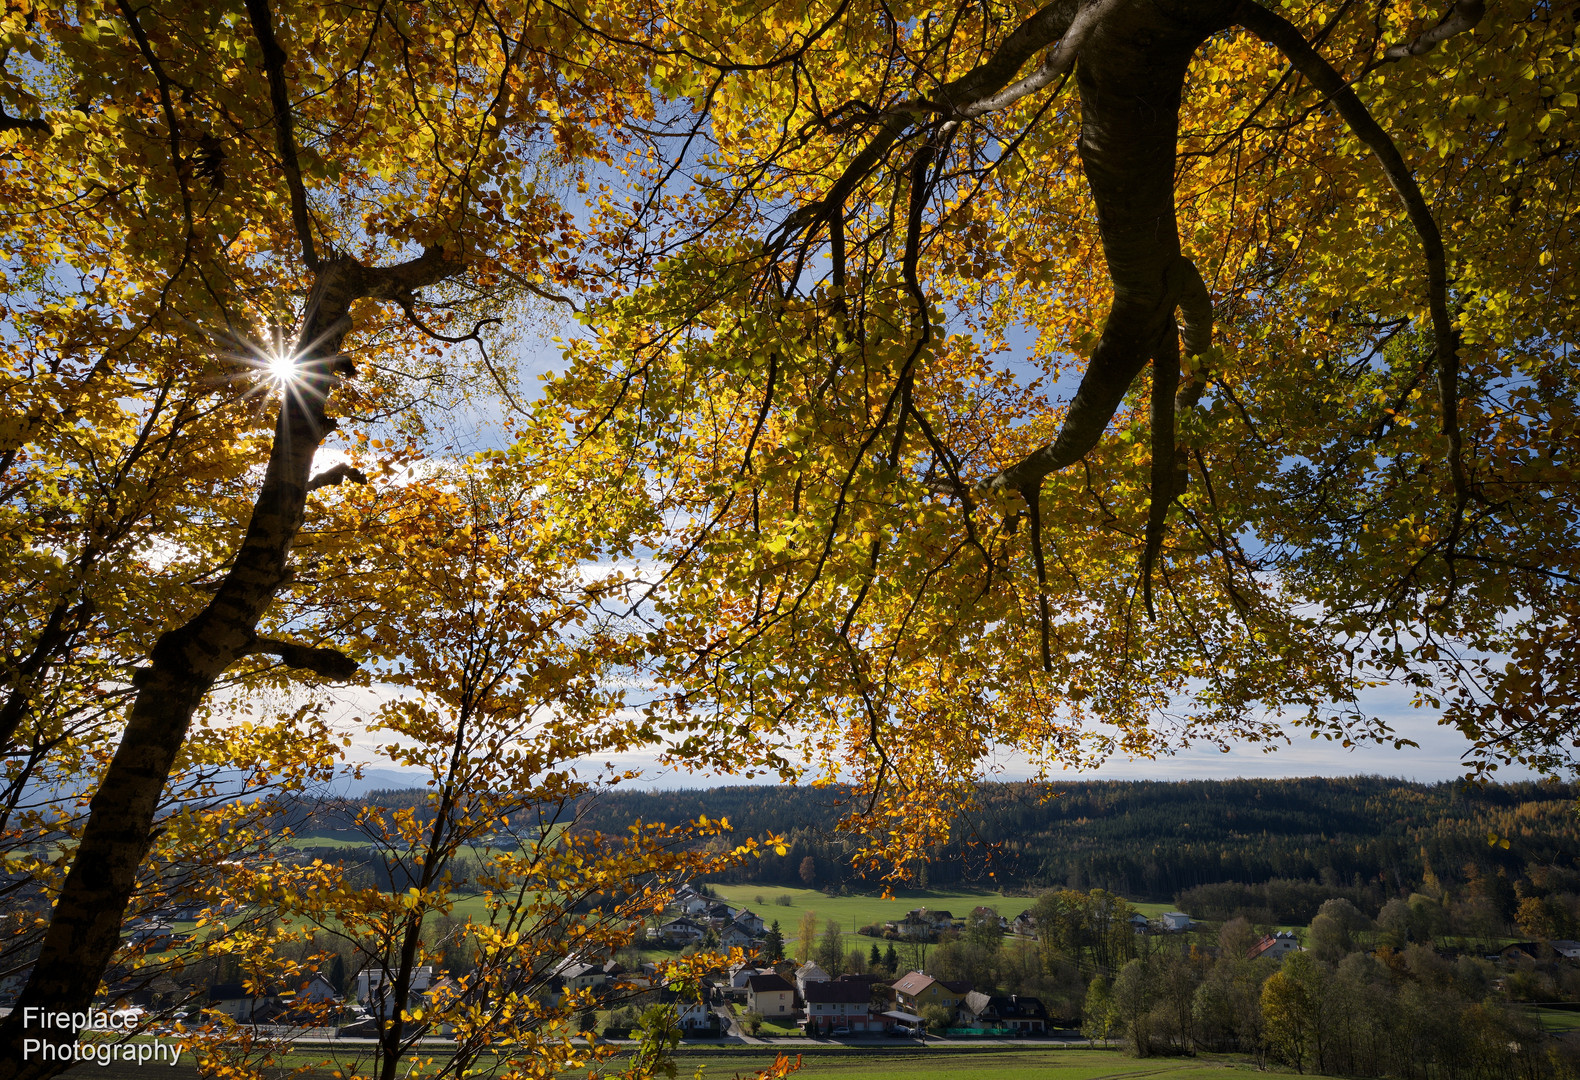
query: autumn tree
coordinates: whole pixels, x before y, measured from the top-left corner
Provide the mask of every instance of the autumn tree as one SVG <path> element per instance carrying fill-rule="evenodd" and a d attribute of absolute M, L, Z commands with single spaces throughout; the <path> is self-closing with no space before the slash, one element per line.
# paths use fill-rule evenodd
<path fill-rule="evenodd" d="M 316 605 L 312 620 L 332 620 L 339 639 L 381 668 L 386 700 L 364 721 L 390 763 L 427 774 L 428 790 L 416 806 L 358 808 L 353 820 L 380 861 L 380 879 L 357 888 L 317 858 L 308 866 L 265 864 L 252 888 L 232 885 L 349 946 L 358 969 L 369 973 L 378 1025 L 370 1062 L 339 1063 L 342 1073 L 380 1078 L 485 1074 L 527 1068 L 559 1072 L 594 1065 L 605 1053 L 571 1039 L 594 1002 L 584 990 L 548 1001 L 547 987 L 568 963 L 603 963 L 630 944 L 637 928 L 666 905 L 677 882 L 727 873 L 756 851 L 757 840 L 711 846 L 727 822 L 636 825 L 622 835 L 604 836 L 578 821 L 603 788 L 631 775 L 587 760 L 627 754 L 645 742 L 641 724 L 621 714 L 625 695 L 607 685 L 637 668 L 636 642 L 602 608 L 606 598 L 624 592 L 620 574 L 586 575 L 581 568 L 597 553 L 597 536 L 559 501 L 575 495 L 538 484 L 542 461 L 516 453 L 429 464 L 426 479 L 390 478 L 346 490 L 300 540 L 303 556 L 340 567 L 332 605 Z M 465 965 L 443 964 L 448 977 L 441 988 L 417 995 L 416 976 L 448 955 L 466 956 Z M 453 1053 L 437 1063 L 416 1052 L 418 1039 L 438 1028 L 453 1039 Z M 671 971 L 676 985 L 697 984 L 707 957 L 697 957 Z M 464 890 L 482 897 L 482 911 L 461 915 L 456 905 Z M 223 1060 L 229 1048 L 223 1038 L 208 1053 Z"/>
<path fill-rule="evenodd" d="M 1576 651 L 1574 216 L 1575 13 L 1552 5 L 1316 1 L 1277 8 L 1243 0 L 1190 4 L 1056 0 L 1046 4 L 817 4 L 675 22 L 650 9 L 640 30 L 587 16 L 590 31 L 651 48 L 676 113 L 622 182 L 647 194 L 605 203 L 602 228 L 651 227 L 635 261 L 642 287 L 601 310 L 594 339 L 573 342 L 544 414 L 583 443 L 626 452 L 670 514 L 653 541 L 667 567 L 645 610 L 674 687 L 678 756 L 856 778 L 875 798 L 854 800 L 851 823 L 871 836 L 861 858 L 914 875 L 997 747 L 1049 764 L 1240 739 L 1286 741 L 1295 728 L 1345 744 L 1394 738 L 1364 696 L 1377 683 L 1408 687 L 1419 706 L 1465 733 L 1472 769 L 1513 761 L 1561 769 L 1573 751 Z"/>
<path fill-rule="evenodd" d="M 51 834 L 69 871 L 28 878 L 48 913 L 47 929 L 25 960 L 32 973 L 5 1027 L 0 1076 L 43 1075 L 60 1067 L 21 1057 L 25 1009 L 80 1010 L 90 1003 L 121 940 L 122 920 L 156 839 L 182 830 L 156 821 L 168 777 L 190 759 L 193 718 L 217 688 L 265 681 L 353 679 L 359 664 L 334 639 L 333 621 L 303 637 L 293 619 L 334 570 L 296 557 L 297 538 L 335 485 L 363 482 L 421 434 L 423 407 L 459 392 L 499 321 L 526 296 L 554 296 L 575 274 L 574 226 L 553 193 L 580 161 L 609 152 L 592 134 L 593 122 L 648 108 L 640 71 L 626 72 L 572 21 L 528 7 L 481 3 L 408 9 L 252 0 L 233 8 L 181 5 L 9 5 L 0 25 L 6 299 L 0 460 L 6 513 L 5 647 L 0 732 L 10 811 L 33 778 L 75 774 L 93 795 L 85 818 Z M 273 768 L 303 771 L 302 754 L 323 759 L 306 722 L 281 726 Z M 197 757 L 221 761 L 240 736 L 218 735 Z M 75 1035 L 57 1028 L 29 1033 L 55 1045 Z M 326 443 L 341 459 L 314 466 Z"/>
<path fill-rule="evenodd" d="M 813 962 L 818 943 L 818 919 L 815 911 L 808 910 L 802 913 L 798 929 L 797 948 L 799 962 L 803 964 Z"/>

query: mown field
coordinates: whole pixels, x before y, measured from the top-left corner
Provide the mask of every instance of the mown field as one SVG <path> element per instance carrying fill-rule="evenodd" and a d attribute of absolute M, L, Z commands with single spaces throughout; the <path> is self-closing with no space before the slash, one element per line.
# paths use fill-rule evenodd
<path fill-rule="evenodd" d="M 1032 897 L 1010 896 L 994 891 L 901 890 L 891 900 L 875 895 L 830 896 L 816 889 L 748 884 L 740 885 L 714 884 L 711 888 L 730 905 L 748 907 L 770 924 L 777 919 L 787 938 L 795 934 L 804 912 L 815 912 L 821 922 L 834 918 L 848 934 L 866 925 L 903 918 L 907 911 L 920 907 L 949 911 L 957 918 L 964 918 L 975 906 L 988 905 L 1011 918 L 1032 904 Z"/>
<path fill-rule="evenodd" d="M 1255 1070 L 1252 1066 L 1204 1059 L 1138 1060 L 1113 1052 L 1067 1049 L 1022 1049 L 983 1051 L 938 1046 L 912 1051 L 886 1051 L 859 1056 L 805 1055 L 796 1076 L 810 1080 L 910 1080 L 926 1076 L 953 1080 L 1248 1080 Z M 749 1075 L 768 1063 L 772 1058 L 732 1054 L 729 1058 L 685 1058 L 680 1062 L 682 1075 L 702 1063 L 707 1080 Z"/>
<path fill-rule="evenodd" d="M 1210 1055 L 1187 1059 L 1136 1059 L 1111 1050 L 1016 1046 L 992 1049 L 935 1044 L 927 1047 L 887 1048 L 869 1050 L 822 1047 L 784 1047 L 791 1059 L 801 1054 L 797 1077 L 807 1080 L 912 1080 L 917 1077 L 946 1080 L 1250 1080 L 1256 1070 L 1251 1063 Z M 780 1048 L 764 1047 L 684 1047 L 676 1054 L 677 1074 L 690 1078 L 700 1072 L 704 1080 L 728 1080 L 749 1077 L 772 1063 Z M 117 1063 L 108 1066 L 86 1065 L 69 1069 L 65 1075 L 114 1080 L 141 1080 L 147 1071 Z M 161 1066 L 157 1072 L 167 1080 L 196 1080 L 199 1073 L 184 1062 L 176 1067 Z M 280 1070 L 280 1080 L 290 1071 L 323 1060 L 305 1052 L 291 1054 Z M 299 1077 L 330 1078 L 335 1065 L 294 1074 Z M 626 1063 L 618 1056 L 604 1065 L 605 1072 L 618 1072 Z"/>
<path fill-rule="evenodd" d="M 1580 1031 L 1580 1011 L 1574 1011 L 1546 1008 L 1538 1008 L 1533 1010 L 1545 1031 L 1557 1034 Z"/>
<path fill-rule="evenodd" d="M 778 886 L 713 884 L 711 888 L 730 905 L 748 907 L 770 924 L 777 918 L 786 937 L 793 936 L 804 911 L 815 911 L 820 921 L 833 918 L 848 934 L 864 926 L 901 918 L 910 910 L 920 907 L 950 911 L 955 918 L 964 919 L 975 906 L 991 906 L 1010 919 L 1034 904 L 1036 897 L 985 890 L 897 890 L 892 900 L 876 895 L 830 896 L 816 889 Z M 1167 903 L 1132 902 L 1132 906 L 1150 918 L 1175 909 Z"/>

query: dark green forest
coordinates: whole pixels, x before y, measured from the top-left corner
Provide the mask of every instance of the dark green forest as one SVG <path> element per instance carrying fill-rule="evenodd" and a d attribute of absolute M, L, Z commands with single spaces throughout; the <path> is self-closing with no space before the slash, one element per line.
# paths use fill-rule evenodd
<path fill-rule="evenodd" d="M 1389 897 L 1414 889 L 1429 873 L 1447 883 L 1482 878 L 1504 881 L 1511 906 L 1514 883 L 1534 865 L 1572 890 L 1580 877 L 1575 785 L 1519 783 L 1472 787 L 1456 782 L 1424 784 L 1374 777 L 1207 781 L 1087 781 L 1040 788 L 1025 784 L 985 785 L 974 810 L 959 816 L 948 845 L 925 867 L 929 885 L 979 884 L 1033 890 L 1059 885 L 1082 889 L 1101 888 L 1137 899 L 1172 901 L 1200 890 L 1197 899 L 1235 910 L 1272 904 L 1303 922 L 1325 898 L 1344 894 L 1374 909 Z M 701 815 L 726 818 L 743 837 L 780 832 L 788 841 L 787 855 L 755 859 L 740 880 L 801 885 L 800 867 L 812 855 L 819 885 L 856 889 L 868 886 L 849 866 L 850 837 L 836 830 L 850 793 L 842 788 L 736 787 L 703 790 L 607 793 L 579 808 L 578 827 L 619 833 L 635 820 L 672 822 Z M 1223 883 L 1275 887 L 1235 896 L 1205 887 Z M 1313 883 L 1318 889 L 1299 889 L 1290 883 Z"/>

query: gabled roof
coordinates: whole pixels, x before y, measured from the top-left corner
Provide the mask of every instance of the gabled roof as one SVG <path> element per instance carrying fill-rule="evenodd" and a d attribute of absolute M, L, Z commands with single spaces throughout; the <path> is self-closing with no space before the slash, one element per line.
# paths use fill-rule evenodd
<path fill-rule="evenodd" d="M 975 1015 L 982 1015 L 989 1007 L 992 1001 L 992 996 L 982 992 L 974 991 L 966 995 L 963 1004 L 968 1011 Z"/>
<path fill-rule="evenodd" d="M 925 973 L 912 971 L 891 985 L 896 992 L 914 996 L 922 992 L 935 981 L 933 977 Z"/>
<path fill-rule="evenodd" d="M 831 981 L 808 983 L 804 991 L 804 998 L 808 1004 L 822 1003 L 866 1004 L 870 1001 L 871 994 L 868 985 L 863 983 Z"/>
<path fill-rule="evenodd" d="M 747 988 L 754 993 L 781 991 L 790 991 L 794 989 L 789 982 L 777 974 L 771 973 L 752 975 L 747 981 Z"/>
<path fill-rule="evenodd" d="M 973 1015 L 998 1019 L 1047 1020 L 1047 1014 L 1042 1002 L 1036 997 L 1020 995 L 990 995 L 981 992 L 973 991 L 966 995 L 964 1005 Z"/>
<path fill-rule="evenodd" d="M 1297 946 L 1297 940 L 1292 933 L 1280 932 L 1273 935 L 1265 935 L 1247 952 L 1247 957 L 1252 959 L 1262 956 L 1277 945 Z"/>

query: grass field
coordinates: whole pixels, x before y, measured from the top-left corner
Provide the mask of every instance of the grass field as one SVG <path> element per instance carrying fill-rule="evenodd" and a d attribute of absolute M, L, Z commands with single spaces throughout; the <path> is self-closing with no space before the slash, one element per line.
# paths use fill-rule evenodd
<path fill-rule="evenodd" d="M 1012 1047 L 984 1049 L 936 1044 L 925 1047 L 883 1048 L 871 1050 L 824 1047 L 783 1047 L 790 1058 L 801 1052 L 801 1066 L 794 1076 L 811 1080 L 1141 1080 L 1252 1080 L 1253 1064 L 1211 1055 L 1188 1059 L 1161 1058 L 1135 1059 L 1114 1051 L 1048 1047 Z M 735 1076 L 748 1077 L 772 1063 L 781 1048 L 767 1045 L 752 1047 L 683 1047 L 675 1056 L 679 1076 L 693 1077 L 700 1067 L 704 1080 L 729 1080 Z M 147 1071 L 116 1063 L 109 1066 L 84 1065 L 68 1070 L 67 1075 L 110 1080 L 142 1080 Z M 160 1068 L 159 1074 L 167 1080 L 196 1080 L 198 1073 L 183 1060 L 180 1066 Z M 301 1052 L 291 1054 L 280 1070 L 281 1080 L 288 1069 L 315 1064 L 325 1056 Z M 328 1080 L 333 1066 L 296 1075 Z M 619 1056 L 605 1066 L 617 1070 L 624 1064 Z"/>
<path fill-rule="evenodd" d="M 830 918 L 838 921 L 845 933 L 851 933 L 863 926 L 903 918 L 907 911 L 920 907 L 950 911 L 954 917 L 963 919 L 976 906 L 987 905 L 1012 918 L 1031 904 L 1032 897 L 1008 896 L 1000 892 L 971 890 L 902 890 L 889 900 L 876 895 L 829 896 L 816 889 L 746 884 L 742 885 L 713 885 L 712 889 L 730 905 L 748 907 L 770 924 L 777 919 L 787 937 L 794 935 L 804 912 L 814 911 L 821 922 Z"/>
<path fill-rule="evenodd" d="M 1023 1049 L 1000 1051 L 930 1047 L 908 1051 L 889 1051 L 858 1056 L 805 1055 L 796 1076 L 812 1080 L 839 1078 L 846 1080 L 909 1080 L 926 1076 L 950 1080 L 1249 1080 L 1253 1067 L 1198 1059 L 1133 1059 L 1114 1052 L 1067 1049 Z M 770 1058 L 733 1054 L 728 1058 L 694 1056 L 679 1060 L 682 1075 L 702 1063 L 705 1077 L 746 1076 L 767 1064 Z"/>
<path fill-rule="evenodd" d="M 1580 1012 L 1556 1009 L 1538 1008 L 1534 1010 L 1544 1030 L 1550 1033 L 1561 1034 L 1580 1031 Z"/>
<path fill-rule="evenodd" d="M 786 938 L 795 936 L 803 912 L 814 911 L 820 920 L 835 919 L 848 936 L 863 926 L 902 918 L 908 911 L 920 907 L 949 911 L 956 919 L 964 919 L 975 906 L 993 906 L 1001 916 L 1012 918 L 1033 905 L 1036 897 L 983 890 L 899 890 L 891 900 L 875 895 L 856 895 L 832 897 L 816 889 L 776 886 L 715 884 L 710 887 L 730 905 L 748 907 L 770 924 L 777 919 Z M 1131 902 L 1132 906 L 1151 919 L 1177 908 L 1167 902 Z"/>

